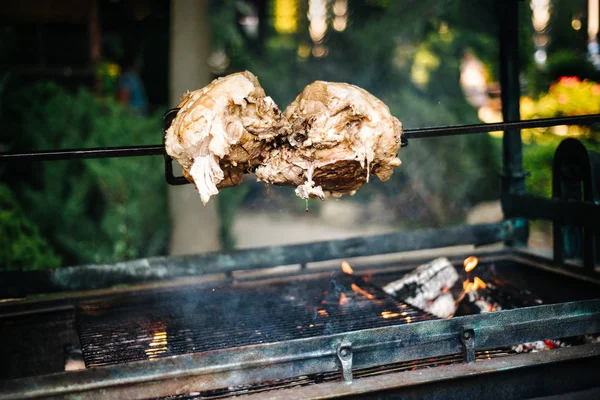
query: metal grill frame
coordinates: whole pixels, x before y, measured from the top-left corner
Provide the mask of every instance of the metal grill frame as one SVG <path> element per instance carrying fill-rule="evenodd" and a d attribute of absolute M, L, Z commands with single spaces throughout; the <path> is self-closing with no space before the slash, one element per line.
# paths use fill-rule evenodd
<path fill-rule="evenodd" d="M 336 334 L 332 335 L 241 347 L 116 365 L 97 367 L 86 370 L 5 381 L 0 383 L 0 399 L 55 396 L 73 398 L 100 398 L 129 396 L 133 398 L 145 398 L 218 389 L 226 387 L 312 374 L 341 371 L 344 367 L 338 355 L 340 346 L 347 346 L 352 355 L 352 368 L 363 368 L 442 356 L 460 354 L 468 360 L 470 352 L 489 350 L 514 344 L 544 339 L 552 339 L 600 332 L 600 299 L 538 306 L 455 318 L 448 320 L 437 320 Z M 527 355 L 504 357 L 501 361 L 487 360 L 481 363 L 452 365 L 456 370 L 476 374 L 499 373 L 507 369 L 532 368 L 532 356 L 540 366 L 561 362 L 575 362 L 600 355 L 600 343 Z M 561 274 L 600 285 L 599 280 L 575 272 L 570 268 L 557 269 L 543 258 L 520 251 L 507 249 L 503 250 L 482 250 L 474 252 L 483 261 L 517 261 L 534 268 Z M 62 300 L 72 305 L 74 300 L 65 294 L 62 299 L 41 299 L 33 302 L 32 307 L 60 305 Z M 339 391 L 358 394 L 365 387 L 339 383 L 330 383 Z M 423 260 L 412 259 L 395 266 L 390 270 L 408 270 Z M 306 271 L 307 278 L 319 273 L 325 278 L 330 272 Z M 284 280 L 303 276 L 289 274 L 273 279 Z M 82 295 L 92 297 L 99 295 L 88 291 Z M 431 383 L 439 379 L 434 376 L 428 376 Z M 252 285 L 255 279 L 251 279 L 242 285 Z M 379 378 L 391 385 L 396 381 Z M 465 254 L 455 254 L 456 258 L 464 258 Z M 174 284 L 165 282 L 166 288 Z M 406 386 L 406 379 L 399 379 Z"/>
<path fill-rule="evenodd" d="M 3 389 L 0 394 L 0 400 L 27 397 L 68 396 L 72 398 L 115 398 L 126 394 L 132 398 L 156 397 L 195 391 L 209 390 L 261 381 L 340 370 L 342 365 L 337 351 L 340 345 L 351 343 L 353 367 L 359 368 L 461 353 L 465 351 L 465 331 L 471 331 L 474 339 L 472 350 L 487 350 L 535 340 L 542 338 L 551 339 L 600 332 L 600 299 L 534 307 L 454 318 L 449 320 L 435 320 L 405 325 L 371 329 L 327 336 L 237 348 L 117 365 L 2 382 Z M 598 351 L 600 344 L 586 346 L 589 351 Z M 552 360 L 555 351 L 547 351 L 547 357 Z"/>

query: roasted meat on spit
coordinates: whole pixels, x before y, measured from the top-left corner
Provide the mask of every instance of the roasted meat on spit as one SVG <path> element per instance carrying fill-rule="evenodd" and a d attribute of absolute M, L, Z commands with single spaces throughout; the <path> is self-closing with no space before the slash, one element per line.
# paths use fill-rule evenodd
<path fill-rule="evenodd" d="M 253 171 L 262 161 L 267 154 L 275 137 L 286 133 L 287 127 L 276 104 L 267 96 L 254 75 L 247 71 L 217 79 L 204 88 L 185 94 L 178 105 L 179 111 L 166 133 L 165 144 L 167 153 L 182 166 L 184 176 L 195 185 L 204 204 L 222 188 L 239 184 L 244 173 Z"/>
<path fill-rule="evenodd" d="M 316 197 L 323 198 L 329 196 L 338 197 L 346 193 L 352 194 L 367 181 L 373 172 L 382 181 L 389 180 L 394 168 L 400 165 L 400 160 L 396 156 L 399 149 L 402 132 L 402 125 L 390 112 L 389 108 L 381 101 L 366 91 L 350 84 L 316 81 L 305 88 L 301 94 L 285 110 L 284 115 L 290 124 L 290 132 L 286 146 L 273 148 L 261 166 L 257 168 L 256 175 L 259 180 L 278 185 L 290 185 L 297 186 L 296 193 L 300 198 Z"/>
<path fill-rule="evenodd" d="M 271 184 L 296 187 L 296 193 L 300 198 L 338 196 L 348 193 L 352 194 L 374 174 L 382 181 L 388 180 L 400 162 L 397 153 L 401 144 L 402 126 L 385 104 L 365 90 L 349 84 L 317 81 L 307 87 L 287 108 L 283 117 L 272 99 L 266 96 L 255 76 L 246 71 L 218 79 L 203 89 L 186 93 L 179 105 L 180 110 L 167 132 L 165 141 L 167 153 L 182 165 L 184 176 L 195 184 L 204 204 L 221 188 L 236 185 L 240 182 L 244 173 L 255 172 L 258 180 Z"/>

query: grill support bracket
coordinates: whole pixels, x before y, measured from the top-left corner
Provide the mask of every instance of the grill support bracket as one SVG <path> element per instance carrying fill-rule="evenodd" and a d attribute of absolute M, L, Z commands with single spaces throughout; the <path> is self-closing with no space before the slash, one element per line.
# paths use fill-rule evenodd
<path fill-rule="evenodd" d="M 466 325 L 461 328 L 460 340 L 462 344 L 463 348 L 463 352 L 466 363 L 473 363 L 475 360 L 475 333 L 474 329 L 472 325 Z"/>
<path fill-rule="evenodd" d="M 342 370 L 343 381 L 349 384 L 352 383 L 353 376 L 352 371 L 352 362 L 353 360 L 352 345 L 350 342 L 344 341 L 339 343 L 337 347 L 337 357 L 341 364 Z"/>

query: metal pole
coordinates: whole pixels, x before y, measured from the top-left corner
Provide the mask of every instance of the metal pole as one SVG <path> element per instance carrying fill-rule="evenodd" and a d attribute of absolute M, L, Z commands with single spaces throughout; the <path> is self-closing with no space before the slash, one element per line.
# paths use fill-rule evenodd
<path fill-rule="evenodd" d="M 508 122 L 521 120 L 519 107 L 520 101 L 519 66 L 518 53 L 518 0 L 496 0 L 499 30 L 500 66 L 500 78 L 503 121 Z M 521 133 L 519 129 L 506 129 L 503 135 L 503 171 L 502 194 L 520 195 L 526 193 L 525 180 L 526 173 L 523 169 Z M 517 245 L 526 245 L 528 233 L 528 229 L 523 229 L 524 235 L 514 242 L 506 244 Z M 528 221 L 521 219 L 517 219 L 512 222 L 519 226 L 527 227 Z"/>
<path fill-rule="evenodd" d="M 523 121 L 465 125 L 459 125 L 411 129 L 404 129 L 402 147 L 408 145 L 408 140 L 423 139 L 446 136 L 473 134 L 480 134 L 488 132 L 548 127 L 560 125 L 587 125 L 600 124 L 600 114 L 592 114 L 588 115 L 535 119 Z M 165 155 L 164 144 L 151 145 L 93 148 L 67 149 L 40 151 L 30 151 L 19 153 L 0 153 L 0 162 L 32 161 L 46 161 L 97 158 L 150 156 Z M 167 112 L 165 117 L 173 118 L 172 111 L 178 109 L 172 109 Z"/>

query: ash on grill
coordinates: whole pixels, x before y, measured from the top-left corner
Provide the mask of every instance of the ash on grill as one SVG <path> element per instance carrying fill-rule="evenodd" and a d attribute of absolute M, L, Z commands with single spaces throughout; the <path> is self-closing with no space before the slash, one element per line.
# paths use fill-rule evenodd
<path fill-rule="evenodd" d="M 297 339 L 435 319 L 433 315 L 398 300 L 359 277 L 335 272 L 329 279 L 315 278 L 286 282 L 280 282 L 191 289 L 183 292 L 175 289 L 143 294 L 130 293 L 87 301 L 78 307 L 79 332 L 83 355 L 87 367 L 106 365 L 235 347 Z"/>

